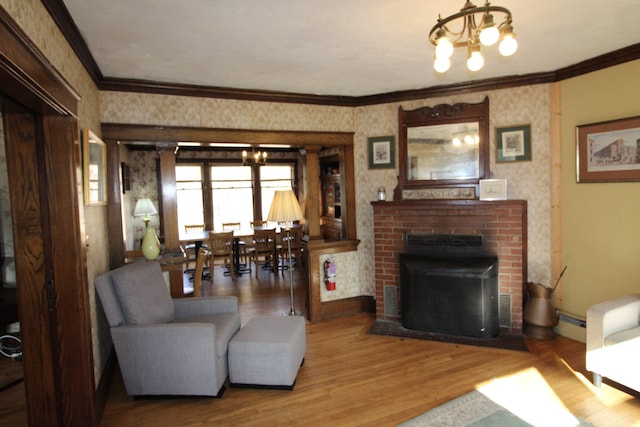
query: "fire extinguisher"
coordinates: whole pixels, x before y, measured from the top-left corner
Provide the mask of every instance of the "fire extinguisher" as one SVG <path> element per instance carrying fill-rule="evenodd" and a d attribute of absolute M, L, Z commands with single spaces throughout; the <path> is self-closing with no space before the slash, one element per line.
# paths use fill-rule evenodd
<path fill-rule="evenodd" d="M 325 261 L 324 266 L 325 278 L 325 282 L 327 290 L 331 291 L 336 290 L 336 283 L 335 279 L 336 269 L 335 263 L 330 259 Z"/>

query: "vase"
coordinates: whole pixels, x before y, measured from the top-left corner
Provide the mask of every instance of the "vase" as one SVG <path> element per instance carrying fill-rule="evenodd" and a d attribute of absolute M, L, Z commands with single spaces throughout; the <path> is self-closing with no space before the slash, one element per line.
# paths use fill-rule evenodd
<path fill-rule="evenodd" d="M 142 243 L 141 250 L 145 259 L 150 260 L 155 260 L 158 256 L 160 252 L 160 244 L 153 227 L 147 227 L 145 233 Z"/>
<path fill-rule="evenodd" d="M 547 340 L 554 338 L 553 328 L 558 324 L 558 316 L 551 299 L 554 290 L 537 283 L 527 282 L 528 298 L 524 308 L 523 318 L 525 322 L 525 333 L 528 335 L 538 339 Z"/>

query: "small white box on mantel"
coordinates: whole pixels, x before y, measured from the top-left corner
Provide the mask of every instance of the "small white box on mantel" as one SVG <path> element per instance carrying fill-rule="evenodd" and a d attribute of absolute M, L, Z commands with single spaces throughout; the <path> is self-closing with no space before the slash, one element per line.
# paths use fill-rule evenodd
<path fill-rule="evenodd" d="M 507 179 L 484 179 L 479 181 L 479 199 L 488 201 L 501 200 L 507 200 Z"/>

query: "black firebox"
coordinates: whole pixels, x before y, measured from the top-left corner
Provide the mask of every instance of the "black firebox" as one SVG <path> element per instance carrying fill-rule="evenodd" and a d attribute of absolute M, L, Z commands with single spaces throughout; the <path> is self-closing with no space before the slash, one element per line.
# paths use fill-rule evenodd
<path fill-rule="evenodd" d="M 407 252 L 400 254 L 400 265 L 402 324 L 405 328 L 429 332 L 476 337 L 496 337 L 499 333 L 499 309 L 498 258 L 484 250 L 482 236 L 436 236 L 432 235 L 418 236 L 407 236 Z"/>

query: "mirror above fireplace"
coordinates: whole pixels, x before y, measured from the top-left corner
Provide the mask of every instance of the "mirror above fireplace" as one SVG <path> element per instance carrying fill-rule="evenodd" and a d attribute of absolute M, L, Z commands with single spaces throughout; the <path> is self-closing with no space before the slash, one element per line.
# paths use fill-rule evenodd
<path fill-rule="evenodd" d="M 477 198 L 479 180 L 489 178 L 489 101 L 487 96 L 483 102 L 475 104 L 465 103 L 451 104 L 441 104 L 434 107 L 424 107 L 409 111 L 399 108 L 399 156 L 400 170 L 398 186 L 394 196 L 395 200 L 423 198 L 467 199 Z"/>

